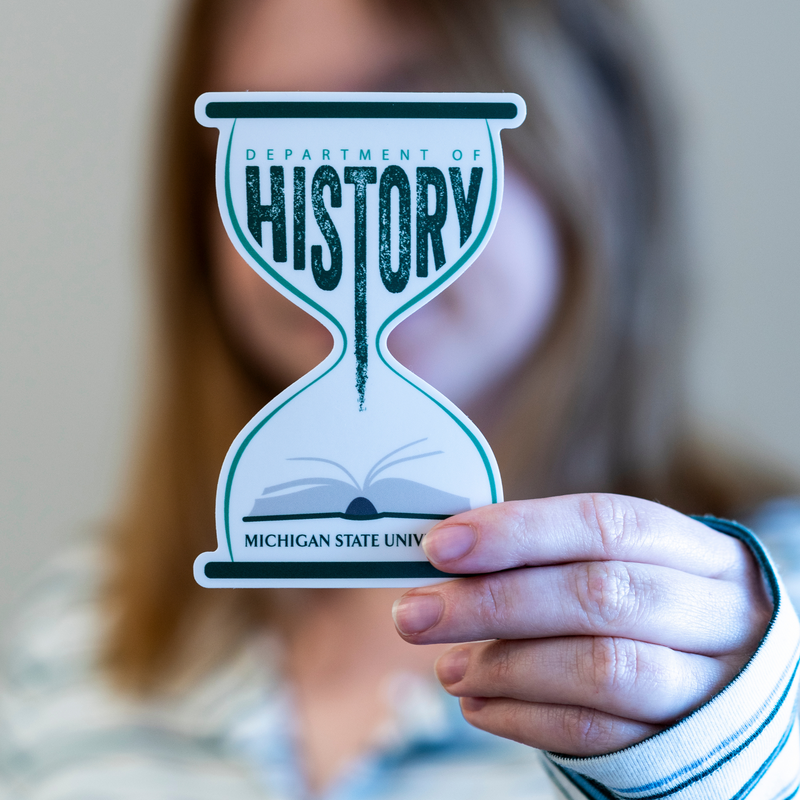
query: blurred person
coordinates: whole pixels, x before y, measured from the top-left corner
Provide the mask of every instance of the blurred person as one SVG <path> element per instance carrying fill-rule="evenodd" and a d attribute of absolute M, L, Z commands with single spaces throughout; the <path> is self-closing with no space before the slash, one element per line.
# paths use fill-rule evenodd
<path fill-rule="evenodd" d="M 151 214 L 157 334 L 152 389 L 135 469 L 108 539 L 65 554 L 20 620 L 9 651 L 1 761 L 8 788 L 25 797 L 553 797 L 791 797 L 797 792 L 798 744 L 793 719 L 799 623 L 758 540 L 735 524 L 683 513 L 732 517 L 759 508 L 763 535 L 793 567 L 791 542 L 800 520 L 794 505 L 763 506 L 789 485 L 702 454 L 686 431 L 681 401 L 681 357 L 686 264 L 676 212 L 671 123 L 642 38 L 624 4 L 607 0 L 235 0 L 189 0 L 182 13 L 162 114 Z M 192 582 L 191 561 L 215 542 L 213 506 L 218 469 L 231 440 L 261 406 L 327 356 L 331 338 L 319 324 L 272 289 L 240 259 L 221 226 L 213 188 L 215 135 L 193 121 L 193 102 L 202 91 L 516 91 L 528 102 L 528 119 L 519 130 L 504 132 L 507 174 L 503 207 L 494 236 L 471 270 L 392 333 L 389 344 L 398 359 L 465 409 L 492 442 L 511 501 L 458 515 L 435 526 L 426 537 L 425 553 L 440 570 L 476 576 L 401 594 L 396 590 L 205 590 Z"/>

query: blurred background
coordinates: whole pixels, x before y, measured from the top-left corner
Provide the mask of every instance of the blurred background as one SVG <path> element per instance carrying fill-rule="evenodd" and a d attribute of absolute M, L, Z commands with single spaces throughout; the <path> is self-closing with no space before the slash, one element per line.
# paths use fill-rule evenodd
<path fill-rule="evenodd" d="M 152 128 L 152 105 L 175 4 L 173 0 L 137 0 L 134 4 L 99 0 L 0 0 L 0 427 L 0 624 L 35 566 L 73 537 L 100 524 L 124 489 L 124 462 L 132 444 L 144 364 L 146 317 L 140 243 L 141 207 Z M 800 356 L 800 326 L 798 322 L 800 227 L 800 53 L 800 2 L 790 0 L 634 0 L 651 35 L 683 117 L 686 213 L 692 221 L 696 260 L 692 357 L 687 379 L 692 412 L 697 428 L 800 474 Z"/>

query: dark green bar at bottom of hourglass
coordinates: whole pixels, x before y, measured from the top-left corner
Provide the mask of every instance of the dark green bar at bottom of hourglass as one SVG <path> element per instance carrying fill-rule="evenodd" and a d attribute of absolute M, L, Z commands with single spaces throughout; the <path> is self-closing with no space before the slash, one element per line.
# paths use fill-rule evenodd
<path fill-rule="evenodd" d="M 204 573 L 208 579 L 326 579 L 455 578 L 468 576 L 442 572 L 426 561 L 342 562 L 210 562 L 205 565 Z"/>

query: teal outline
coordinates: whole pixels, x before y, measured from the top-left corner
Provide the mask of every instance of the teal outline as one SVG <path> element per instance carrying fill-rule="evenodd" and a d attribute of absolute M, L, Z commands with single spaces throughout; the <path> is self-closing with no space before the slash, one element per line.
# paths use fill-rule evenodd
<path fill-rule="evenodd" d="M 244 451 L 257 433 L 278 411 L 337 367 L 344 357 L 347 349 L 347 334 L 339 321 L 330 313 L 290 283 L 263 259 L 247 240 L 238 222 L 233 205 L 230 182 L 230 161 L 233 136 L 238 119 L 234 119 L 226 151 L 225 172 L 225 196 L 228 215 L 238 239 L 247 252 L 258 265 L 283 287 L 303 300 L 333 323 L 342 336 L 343 346 L 338 358 L 327 370 L 285 400 L 253 428 L 239 446 L 228 470 L 224 496 L 223 517 L 227 547 L 232 562 L 234 562 L 230 533 L 230 498 L 234 475 Z M 493 219 L 497 198 L 497 163 L 492 131 L 488 120 L 484 120 L 488 131 L 492 162 L 492 187 L 489 205 L 483 226 L 468 249 L 457 262 L 437 279 L 390 315 L 381 325 L 376 335 L 375 344 L 377 354 L 387 368 L 438 406 L 465 432 L 480 454 L 489 480 L 492 504 L 497 502 L 497 488 L 494 472 L 488 455 L 476 436 L 461 419 L 439 401 L 392 367 L 381 350 L 380 341 L 383 332 L 390 323 L 419 300 L 432 292 L 455 273 L 470 259 L 486 237 Z"/>
<path fill-rule="evenodd" d="M 224 502 L 224 520 L 226 539 L 231 562 L 234 562 L 230 536 L 229 513 L 230 496 L 234 474 L 243 453 L 256 433 L 280 410 L 287 404 L 332 371 L 342 360 L 346 352 L 348 339 L 345 330 L 336 318 L 326 310 L 291 284 L 271 267 L 255 250 L 246 239 L 236 217 L 232 200 L 230 182 L 230 159 L 234 132 L 238 120 L 233 121 L 226 154 L 225 171 L 225 192 L 228 215 L 239 240 L 249 254 L 259 266 L 285 288 L 302 299 L 332 322 L 340 332 L 343 342 L 342 350 L 336 362 L 324 372 L 285 400 L 255 426 L 242 442 L 231 463 L 226 482 Z"/>
<path fill-rule="evenodd" d="M 497 488 L 491 462 L 485 450 L 472 431 L 451 410 L 395 369 L 389 364 L 381 350 L 380 341 L 384 330 L 399 315 L 417 303 L 418 299 L 429 294 L 456 272 L 468 261 L 486 237 L 493 218 L 497 197 L 497 165 L 492 133 L 488 120 L 485 121 L 489 136 L 492 161 L 492 187 L 489 205 L 483 226 L 469 248 L 456 263 L 432 283 L 391 314 L 382 324 L 377 333 L 375 341 L 376 350 L 381 361 L 395 374 L 427 397 L 449 415 L 469 437 L 480 454 L 489 479 L 492 503 L 497 503 Z"/>

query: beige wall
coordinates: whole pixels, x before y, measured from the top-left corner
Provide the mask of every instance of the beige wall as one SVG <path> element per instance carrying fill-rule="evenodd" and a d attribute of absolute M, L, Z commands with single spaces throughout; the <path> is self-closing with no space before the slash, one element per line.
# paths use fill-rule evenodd
<path fill-rule="evenodd" d="M 59 548 L 65 540 L 103 517 L 121 486 L 121 465 L 130 441 L 142 326 L 142 287 L 139 277 L 137 228 L 151 98 L 166 21 L 173 4 L 159 0 L 137 0 L 129 3 L 105 0 L 1 0 L 0 11 L 0 323 L 0 615 L 37 562 Z"/>
<path fill-rule="evenodd" d="M 800 49 L 800 4 L 794 0 L 637 0 L 657 37 L 683 111 L 686 145 L 687 212 L 693 221 L 697 259 L 694 344 L 690 378 L 691 395 L 697 418 L 723 435 L 760 448 L 764 454 L 800 470 L 800 324 L 797 317 L 800 298 Z"/>
<path fill-rule="evenodd" d="M 130 444 L 140 363 L 143 307 L 136 234 L 152 92 L 172 1 L 144 0 L 128 3 L 97 0 L 2 0 L 0 7 L 0 271 L 0 616 L 36 562 L 102 518 L 123 488 L 121 467 Z M 695 414 L 701 422 L 800 469 L 800 428 L 796 411 L 800 385 L 797 312 L 800 193 L 800 64 L 795 41 L 800 30 L 800 4 L 794 0 L 638 0 L 644 18 L 654 29 L 686 113 L 688 204 L 698 243 L 697 318 L 690 384 Z"/>

